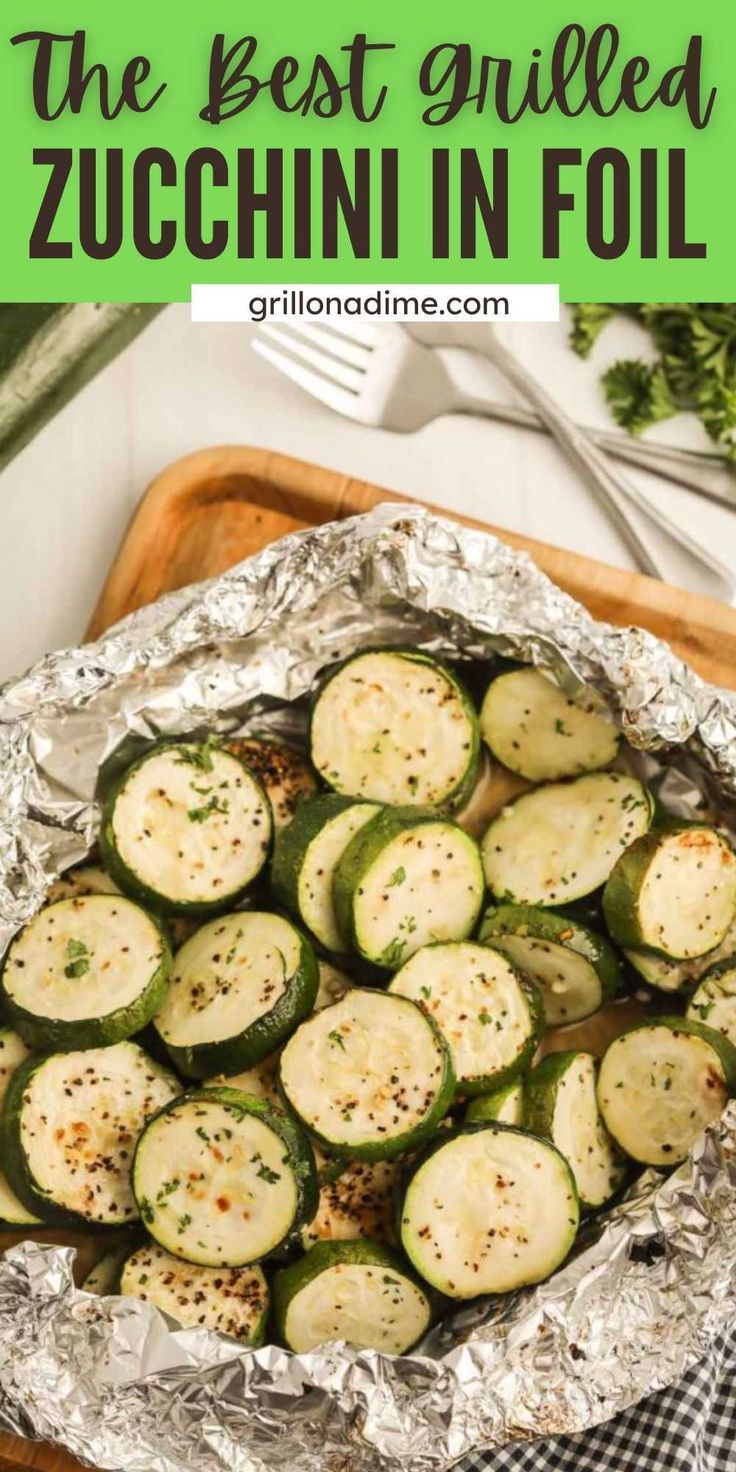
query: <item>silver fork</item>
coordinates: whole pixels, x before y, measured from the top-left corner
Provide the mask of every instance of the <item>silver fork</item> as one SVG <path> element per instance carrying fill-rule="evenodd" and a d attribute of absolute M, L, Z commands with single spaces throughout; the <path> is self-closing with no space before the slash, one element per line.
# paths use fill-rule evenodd
<path fill-rule="evenodd" d="M 395 324 L 375 325 L 353 322 L 334 329 L 301 321 L 287 324 L 261 323 L 262 337 L 253 338 L 253 348 L 280 371 L 333 410 L 361 423 L 401 431 L 413 431 L 444 413 L 459 412 L 489 415 L 489 400 L 459 389 L 440 353 L 416 341 Z M 592 486 L 631 550 L 638 568 L 659 578 L 668 577 L 657 537 L 665 536 L 706 575 L 708 592 L 731 603 L 736 591 L 736 581 L 728 568 L 622 478 L 597 450 L 595 474 L 587 456 L 578 454 L 581 440 L 588 449 L 589 435 L 567 420 L 560 409 L 554 433 Z M 628 506 L 635 507 L 636 526 L 628 515 Z M 539 414 L 549 422 L 553 415 Z"/>

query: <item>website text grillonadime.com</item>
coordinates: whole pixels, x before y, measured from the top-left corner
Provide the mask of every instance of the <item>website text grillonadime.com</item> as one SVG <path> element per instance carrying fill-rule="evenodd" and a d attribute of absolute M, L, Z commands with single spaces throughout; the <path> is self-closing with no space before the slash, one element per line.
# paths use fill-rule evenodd
<path fill-rule="evenodd" d="M 343 318 L 371 322 L 418 322 L 446 318 L 461 322 L 479 322 L 497 320 L 553 321 L 559 318 L 559 288 L 551 285 L 475 286 L 441 285 L 421 286 L 392 285 L 388 287 L 364 284 L 278 286 L 249 284 L 227 285 L 221 284 L 193 285 L 191 297 L 193 321 L 236 321 L 261 323 L 267 320 L 314 319 L 335 323 Z"/>
<path fill-rule="evenodd" d="M 363 317 L 381 320 L 417 320 L 437 316 L 492 318 L 509 316 L 510 304 L 506 296 L 455 295 L 439 298 L 433 295 L 411 296 L 380 290 L 367 294 L 355 293 L 343 297 L 295 288 L 275 292 L 268 296 L 250 296 L 248 303 L 254 322 L 262 322 L 270 317 L 301 316 L 333 318 L 348 317 Z"/>

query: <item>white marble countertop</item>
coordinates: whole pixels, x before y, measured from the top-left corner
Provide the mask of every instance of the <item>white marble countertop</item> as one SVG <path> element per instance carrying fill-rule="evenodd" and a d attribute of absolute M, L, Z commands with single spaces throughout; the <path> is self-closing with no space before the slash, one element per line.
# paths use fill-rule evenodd
<path fill-rule="evenodd" d="M 624 566 L 632 565 L 625 547 L 556 448 L 546 437 L 489 421 L 450 415 L 409 436 L 358 427 L 314 402 L 260 361 L 250 348 L 251 328 L 235 325 L 192 325 L 187 305 L 171 306 L 48 425 L 0 475 L 0 679 L 20 671 L 46 651 L 78 641 L 126 524 L 145 486 L 167 463 L 203 445 L 241 442 L 282 450 L 527 534 Z M 585 423 L 610 423 L 598 386 L 598 373 L 608 360 L 646 342 L 635 327 L 617 323 L 610 327 L 589 361 L 582 362 L 567 348 L 565 323 L 507 328 L 509 342 L 572 413 Z M 640 473 L 635 480 L 732 567 L 736 567 L 736 515 Z M 672 442 L 703 445 L 698 426 L 682 420 L 659 431 Z M 476 371 L 484 378 L 492 373 L 484 366 Z"/>

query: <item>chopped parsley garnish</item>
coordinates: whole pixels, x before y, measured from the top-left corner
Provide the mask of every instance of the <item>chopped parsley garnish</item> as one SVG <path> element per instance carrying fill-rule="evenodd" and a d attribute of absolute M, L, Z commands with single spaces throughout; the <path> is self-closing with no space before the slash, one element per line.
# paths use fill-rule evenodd
<path fill-rule="evenodd" d="M 406 873 L 405 868 L 401 866 L 395 870 L 388 881 L 387 888 L 395 887 L 404 883 L 406 879 Z"/>
<path fill-rule="evenodd" d="M 272 1170 L 262 1161 L 256 1173 L 258 1177 L 270 1184 L 277 1183 L 281 1178 L 280 1174 Z"/>
<path fill-rule="evenodd" d="M 80 940 L 69 939 L 67 943 L 66 952 L 68 963 L 64 969 L 65 976 L 70 979 L 79 979 L 89 972 L 91 962 L 86 944 Z"/>
<path fill-rule="evenodd" d="M 177 764 L 183 764 L 190 765 L 202 771 L 209 773 L 213 771 L 213 751 L 219 747 L 219 741 L 215 736 L 209 735 L 204 742 L 195 746 L 178 748 L 179 753 L 176 759 Z"/>
<path fill-rule="evenodd" d="M 683 411 L 696 413 L 711 439 L 721 448 L 726 459 L 736 462 L 736 303 L 580 303 L 573 308 L 572 347 L 582 356 L 587 356 L 601 329 L 617 311 L 635 319 L 651 336 L 657 355 L 653 362 L 633 359 L 615 361 L 602 377 L 604 390 L 616 421 L 633 434 Z"/>
<path fill-rule="evenodd" d="M 345 1043 L 342 1035 L 338 1030 L 333 1030 L 328 1035 L 328 1040 L 334 1045 L 338 1045 L 345 1052 Z"/>
<path fill-rule="evenodd" d="M 201 807 L 189 809 L 188 814 L 190 821 L 200 823 L 205 822 L 213 813 L 217 813 L 227 815 L 229 811 L 229 805 L 227 800 L 220 799 L 214 794 L 207 803 Z"/>

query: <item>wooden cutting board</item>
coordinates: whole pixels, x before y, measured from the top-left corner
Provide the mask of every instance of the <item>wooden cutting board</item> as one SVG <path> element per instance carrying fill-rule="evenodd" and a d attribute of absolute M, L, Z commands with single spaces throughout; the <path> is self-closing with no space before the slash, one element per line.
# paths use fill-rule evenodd
<path fill-rule="evenodd" d="M 219 573 L 288 532 L 368 510 L 382 501 L 402 502 L 410 499 L 344 475 L 264 450 L 233 446 L 201 450 L 172 465 L 153 482 L 140 503 L 105 583 L 87 633 L 93 639 L 126 614 L 167 592 Z M 586 605 L 595 616 L 618 624 L 636 623 L 667 639 L 705 679 L 736 689 L 736 612 L 722 604 L 564 550 L 494 528 L 507 543 L 526 550 L 550 577 Z M 38 1468 L 48 1472 L 79 1472 L 80 1462 L 51 1446 L 0 1436 L 0 1469 Z M 81 1273 L 101 1254 L 100 1240 L 49 1231 L 37 1234 L 40 1240 L 70 1242 L 78 1247 Z M 0 1234 L 0 1251 L 18 1239 L 12 1234 Z M 455 515 L 463 523 L 482 527 L 483 523 Z"/>

